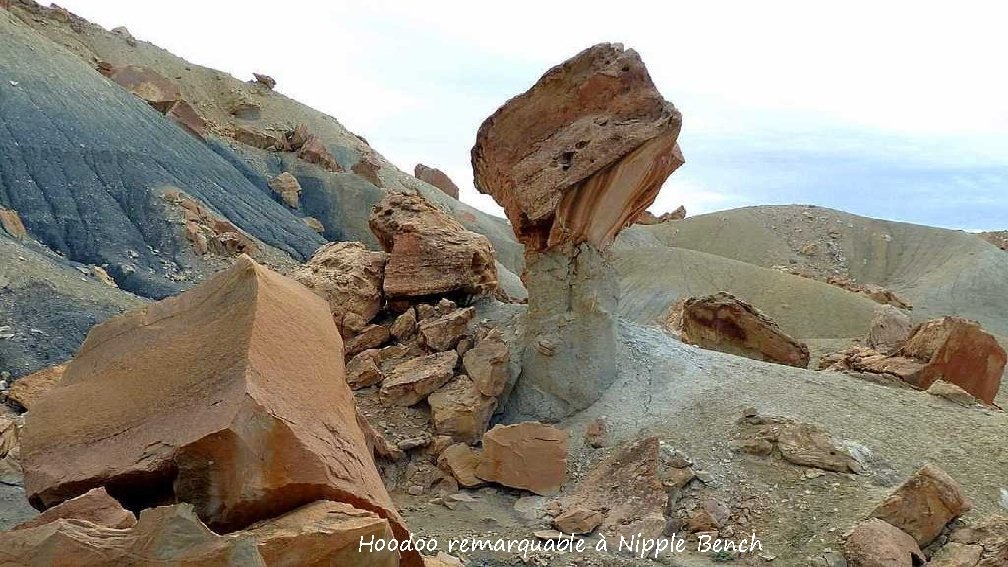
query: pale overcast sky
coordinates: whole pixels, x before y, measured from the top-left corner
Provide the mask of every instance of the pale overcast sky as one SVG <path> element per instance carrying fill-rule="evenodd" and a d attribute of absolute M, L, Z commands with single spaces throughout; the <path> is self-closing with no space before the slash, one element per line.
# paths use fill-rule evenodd
<path fill-rule="evenodd" d="M 245 80 L 256 70 L 276 77 L 279 91 L 334 116 L 408 173 L 417 161 L 443 169 L 463 188 L 462 199 L 486 210 L 499 210 L 473 189 L 469 154 L 479 123 L 507 99 L 527 89 L 547 69 L 597 41 L 618 41 L 639 51 L 661 92 L 684 113 L 680 143 L 688 162 L 667 182 L 652 210 L 659 213 L 684 203 L 691 214 L 754 204 L 812 203 L 872 216 L 964 229 L 1008 228 L 1008 79 L 1006 71 L 1008 5 L 1000 2 L 853 1 L 828 3 L 803 1 L 674 2 L 418 1 L 175 1 L 170 4 L 132 0 L 60 0 L 62 6 L 107 28 L 125 24 L 137 38 L 159 45 L 195 63 L 221 69 Z"/>

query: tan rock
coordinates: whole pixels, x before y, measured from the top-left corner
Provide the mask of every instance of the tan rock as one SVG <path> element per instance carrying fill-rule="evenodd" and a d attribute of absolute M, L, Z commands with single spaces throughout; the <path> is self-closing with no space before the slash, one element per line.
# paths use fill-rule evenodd
<path fill-rule="evenodd" d="M 453 293 L 476 295 L 493 293 L 498 284 L 493 248 L 486 237 L 466 230 L 455 220 L 419 196 L 391 193 L 373 207 L 369 222 L 371 229 L 385 250 L 391 254 L 387 268 L 384 285 L 385 293 L 391 298 L 416 298 Z"/>
<path fill-rule="evenodd" d="M 564 511 L 554 519 L 554 524 L 558 530 L 565 534 L 571 534 L 580 535 L 589 534 L 595 530 L 603 521 L 603 517 L 601 513 L 597 511 L 584 508 L 579 506 L 576 506 Z"/>
<path fill-rule="evenodd" d="M 525 489 L 540 495 L 553 495 L 559 490 L 566 476 L 568 449 L 567 433 L 552 426 L 536 422 L 524 422 L 511 425 L 497 425 L 483 435 L 483 448 L 476 474 L 479 478 L 513 488 Z"/>
<path fill-rule="evenodd" d="M 943 380 L 937 380 L 928 388 L 927 392 L 931 394 L 948 400 L 959 405 L 966 407 L 976 406 L 979 402 L 975 397 L 958 386 Z"/>
<path fill-rule="evenodd" d="M 695 509 L 691 512 L 687 522 L 687 527 L 690 533 L 715 532 L 725 525 L 731 514 L 729 507 L 722 502 L 711 498 L 705 500 Z"/>
<path fill-rule="evenodd" d="M 416 164 L 414 174 L 418 179 L 436 187 L 446 194 L 456 199 L 459 199 L 459 188 L 445 173 L 438 169 L 429 167 L 423 164 Z"/>
<path fill-rule="evenodd" d="M 928 464 L 920 469 L 890 495 L 871 513 L 870 517 L 878 518 L 902 530 L 912 536 L 920 546 L 927 546 L 940 534 L 947 524 L 967 511 L 971 509 L 972 505 L 962 488 L 946 473 L 934 465 Z"/>
<path fill-rule="evenodd" d="M 861 472 L 862 466 L 851 456 L 849 452 L 836 444 L 827 432 L 813 425 L 802 423 L 789 423 L 781 426 L 777 436 L 777 446 L 784 459 L 795 464 L 843 473 L 854 472 Z"/>
<path fill-rule="evenodd" d="M 233 266 L 191 290 L 99 324 L 93 328 L 59 384 L 28 413 L 21 445 L 26 491 L 35 505 L 47 508 L 101 485 L 130 508 L 153 504 L 167 497 L 191 503 L 207 524 L 223 529 L 240 528 L 317 499 L 345 501 L 389 519 L 400 538 L 408 534 L 378 474 L 357 421 L 353 396 L 345 382 L 341 341 L 325 301 L 294 281 L 270 271 L 242 255 Z"/>
<path fill-rule="evenodd" d="M 562 499 L 563 510 L 578 507 L 601 512 L 604 517 L 600 532 L 610 534 L 623 530 L 630 534 L 639 532 L 652 537 L 659 536 L 664 526 L 664 510 L 669 498 L 667 490 L 659 476 L 659 441 L 657 437 L 647 437 L 622 446 L 588 472 L 570 495 Z M 655 520 L 661 519 L 655 528 Z"/>
<path fill-rule="evenodd" d="M 376 349 L 388 342 L 391 337 L 388 327 L 382 325 L 372 324 L 366 326 L 351 337 L 347 339 L 344 346 L 346 356 L 352 356 L 369 349 Z"/>
<path fill-rule="evenodd" d="M 27 236 L 27 232 L 17 211 L 0 207 L 0 226 L 12 237 L 19 240 L 23 239 Z"/>
<path fill-rule="evenodd" d="M 307 263 L 294 271 L 290 276 L 327 300 L 339 331 L 346 337 L 353 334 L 348 327 L 348 316 L 355 315 L 365 324 L 371 321 L 381 309 L 383 297 L 382 291 L 387 255 L 382 252 L 368 250 L 363 243 L 356 242 L 339 242 L 323 245 Z"/>
<path fill-rule="evenodd" d="M 23 472 L 19 461 L 20 451 L 20 438 L 24 420 L 23 416 L 11 416 L 0 414 L 0 483 L 15 486 L 23 486 Z"/>
<path fill-rule="evenodd" d="M 381 398 L 388 403 L 403 406 L 411 406 L 425 399 L 433 392 L 448 382 L 454 375 L 454 369 L 458 361 L 458 354 L 454 351 L 446 351 L 422 357 L 414 358 L 395 367 L 381 384 Z"/>
<path fill-rule="evenodd" d="M 585 436 L 585 444 L 590 447 L 597 448 L 603 447 L 607 444 L 608 436 L 608 430 L 605 420 L 598 418 L 589 422 L 586 427 Z"/>
<path fill-rule="evenodd" d="M 276 85 L 275 79 L 268 75 L 263 74 L 259 73 L 253 73 L 254 80 L 259 84 L 265 87 L 270 90 L 274 89 Z"/>
<path fill-rule="evenodd" d="M 300 184 L 295 176 L 289 172 L 285 171 L 269 180 L 268 184 L 271 189 L 280 196 L 285 203 L 290 207 L 295 209 L 299 207 L 299 198 L 302 191 Z"/>
<path fill-rule="evenodd" d="M 318 137 L 314 135 L 310 135 L 297 152 L 297 156 L 307 162 L 317 165 L 323 169 L 331 172 L 338 173 L 344 172 L 343 168 L 329 151 L 324 142 Z"/>
<path fill-rule="evenodd" d="M 968 556 L 968 552 L 974 551 L 977 546 L 983 550 L 977 567 L 999 567 L 1008 564 L 1008 516 L 1000 515 L 993 515 L 953 531 L 950 536 L 951 543 L 946 544 L 946 548 L 958 544 L 967 547 L 960 556 Z"/>
<path fill-rule="evenodd" d="M 14 529 L 21 529 L 37 527 L 59 519 L 67 519 L 86 520 L 96 525 L 114 528 L 129 528 L 136 524 L 136 516 L 131 512 L 125 509 L 101 487 L 91 490 L 79 496 L 61 503 L 47 510 L 40 515 L 30 520 L 17 525 Z"/>
<path fill-rule="evenodd" d="M 931 561 L 926 564 L 926 567 L 974 567 L 978 564 L 982 557 L 984 550 L 983 546 L 979 545 L 968 545 L 954 542 L 950 542 L 945 545 L 936 552 L 932 557 Z"/>
<path fill-rule="evenodd" d="M 990 232 L 983 232 L 978 234 L 978 236 L 1001 249 L 1001 250 L 1008 251 L 1008 231 L 994 231 Z"/>
<path fill-rule="evenodd" d="M 7 399 L 28 410 L 32 409 L 44 395 L 61 383 L 69 362 L 65 362 L 35 372 L 14 381 L 7 393 Z"/>
<path fill-rule="evenodd" d="M 248 235 L 228 221 L 218 216 L 198 201 L 180 190 L 168 190 L 161 195 L 164 200 L 178 209 L 184 217 L 185 238 L 192 243 L 195 252 L 199 255 L 210 253 L 222 256 L 232 256 L 240 254 L 256 254 L 259 250 L 258 244 Z"/>
<path fill-rule="evenodd" d="M 463 358 L 463 365 L 467 373 L 484 396 L 497 397 L 502 394 L 509 378 L 509 363 L 510 355 L 508 346 L 504 339 L 503 334 L 499 329 L 492 329 L 473 348 L 466 351 Z"/>
<path fill-rule="evenodd" d="M 369 349 L 355 355 L 346 365 L 347 384 L 354 390 L 374 385 L 379 383 L 384 379 L 384 375 L 378 366 L 378 361 L 379 353 L 377 349 Z"/>
<path fill-rule="evenodd" d="M 430 395 L 428 399 L 431 409 L 435 430 L 438 434 L 452 437 L 455 441 L 467 443 L 477 443 L 486 430 L 494 410 L 497 406 L 496 398 L 482 395 L 476 384 L 468 377 L 463 375 L 452 381 Z"/>
<path fill-rule="evenodd" d="M 803 368 L 808 366 L 810 356 L 808 346 L 785 334 L 774 321 L 753 306 L 724 291 L 713 295 L 690 298 L 684 302 L 681 317 L 681 338 L 683 342 L 710 349 L 755 359 Z"/>
<path fill-rule="evenodd" d="M 530 90 L 508 101 L 481 125 L 471 154 L 477 190 L 492 195 L 504 208 L 517 237 L 528 249 L 541 250 L 561 244 L 588 242 L 597 248 L 605 248 L 620 230 L 634 221 L 653 201 L 666 178 L 684 162 L 676 142 L 682 118 L 673 105 L 661 98 L 637 53 L 618 44 L 600 44 L 587 49 L 548 71 Z"/>
<path fill-rule="evenodd" d="M 399 341 L 403 341 L 409 339 L 417 330 L 417 319 L 415 309 L 410 307 L 396 318 L 390 328 L 391 335 Z"/>
<path fill-rule="evenodd" d="M 231 137 L 240 143 L 265 150 L 278 151 L 289 151 L 290 147 L 284 136 L 271 133 L 248 127 L 241 125 L 235 125 L 228 132 Z"/>
<path fill-rule="evenodd" d="M 864 295 L 877 303 L 891 305 L 900 309 L 907 310 L 914 308 L 910 303 L 891 290 L 875 284 L 865 284 L 854 281 L 844 276 L 838 275 L 832 275 L 826 279 L 826 283 L 857 293 Z"/>
<path fill-rule="evenodd" d="M 419 323 L 419 334 L 424 344 L 433 351 L 442 351 L 454 349 L 458 343 L 467 333 L 469 323 L 475 315 L 475 309 L 471 307 L 456 309 L 440 317 L 425 319 Z"/>
<path fill-rule="evenodd" d="M 109 287 L 118 288 L 118 286 L 114 279 L 113 279 L 103 267 L 99 266 L 92 266 L 91 269 L 92 273 L 95 277 L 97 279 Z"/>
<path fill-rule="evenodd" d="M 913 325 L 911 318 L 902 310 L 891 305 L 880 305 L 875 311 L 866 340 L 868 346 L 878 351 L 889 354 L 899 349 L 910 335 Z"/>
<path fill-rule="evenodd" d="M 207 128 L 207 123 L 195 108 L 191 104 L 184 100 L 180 100 L 171 105 L 165 115 L 171 120 L 186 131 L 200 139 L 205 140 Z"/>
<path fill-rule="evenodd" d="M 858 524 L 847 537 L 844 546 L 844 553 L 851 567 L 914 567 L 925 562 L 926 558 L 913 538 L 899 529 L 879 519 L 869 519 Z"/>
<path fill-rule="evenodd" d="M 106 76 L 148 103 L 164 115 L 177 101 L 182 100 L 181 91 L 174 83 L 150 68 L 138 65 L 130 65 L 111 68 Z"/>
<path fill-rule="evenodd" d="M 461 487 L 474 488 L 484 485 L 485 481 L 476 476 L 476 470 L 480 457 L 478 452 L 466 443 L 456 443 L 446 448 L 437 458 L 437 464 L 439 468 L 453 476 Z"/>
<path fill-rule="evenodd" d="M 356 174 L 362 177 L 377 187 L 381 188 L 385 186 L 379 175 L 380 170 L 380 166 L 373 157 L 366 155 L 362 155 L 358 161 L 352 166 L 351 171 Z"/>
<path fill-rule="evenodd" d="M 317 218 L 311 217 L 304 217 L 303 220 L 306 225 L 317 233 L 322 234 L 325 232 L 325 228 L 323 224 Z"/>

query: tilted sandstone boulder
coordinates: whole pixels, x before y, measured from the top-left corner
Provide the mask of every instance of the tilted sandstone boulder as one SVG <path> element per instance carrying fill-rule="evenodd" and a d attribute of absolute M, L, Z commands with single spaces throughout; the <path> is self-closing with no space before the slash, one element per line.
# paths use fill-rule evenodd
<path fill-rule="evenodd" d="M 478 441 L 486 430 L 497 403 L 497 398 L 483 395 L 476 384 L 468 377 L 463 375 L 450 382 L 429 396 L 428 401 L 430 405 L 435 430 L 438 434 L 449 436 L 455 441 L 473 444 Z"/>
<path fill-rule="evenodd" d="M 894 306 L 886 304 L 876 308 L 866 339 L 866 344 L 870 347 L 884 353 L 889 354 L 900 348 L 909 336 L 913 326 L 910 316 L 904 311 Z"/>
<path fill-rule="evenodd" d="M 568 449 L 568 436 L 566 432 L 555 427 L 536 422 L 524 422 L 511 425 L 497 425 L 483 435 L 483 447 L 476 473 L 479 478 L 513 488 L 525 489 L 541 495 L 552 495 L 558 491 L 566 477 Z"/>
<path fill-rule="evenodd" d="M 69 363 L 63 363 L 34 372 L 15 381 L 7 392 L 7 399 L 22 407 L 26 410 L 30 410 L 45 394 L 61 382 L 64 374 Z"/>
<path fill-rule="evenodd" d="M 362 177 L 377 187 L 381 188 L 385 186 L 379 175 L 380 170 L 380 166 L 373 156 L 364 154 L 351 168 L 352 172 Z"/>
<path fill-rule="evenodd" d="M 458 361 L 458 353 L 452 350 L 412 359 L 396 366 L 382 383 L 380 392 L 382 399 L 391 404 L 403 406 L 411 406 L 425 399 L 433 392 L 448 382 L 454 375 L 454 369 Z"/>
<path fill-rule="evenodd" d="M 125 509 L 102 488 L 95 488 L 79 496 L 66 501 L 51 508 L 31 520 L 18 525 L 13 529 L 22 529 L 40 526 L 59 519 L 67 519 L 86 520 L 95 524 L 112 528 L 129 528 L 136 524 L 136 516 L 131 512 Z"/>
<path fill-rule="evenodd" d="M 27 237 L 27 232 L 23 223 L 16 210 L 0 207 L 0 226 L 12 237 L 19 240 Z"/>
<path fill-rule="evenodd" d="M 589 534 L 595 530 L 603 521 L 603 517 L 600 512 L 579 506 L 575 506 L 566 510 L 554 518 L 554 526 L 563 533 L 580 535 Z"/>
<path fill-rule="evenodd" d="M 764 361 L 804 368 L 808 366 L 810 356 L 808 346 L 785 334 L 774 321 L 750 304 L 726 292 L 720 292 L 713 295 L 691 298 L 684 302 L 679 319 L 681 340 L 686 343 L 710 349 Z"/>
<path fill-rule="evenodd" d="M 879 519 L 869 519 L 858 524 L 848 535 L 844 544 L 844 553 L 851 567 L 913 567 L 924 564 L 926 557 L 912 537 L 899 529 Z"/>
<path fill-rule="evenodd" d="M 904 531 L 914 538 L 919 545 L 927 546 L 942 532 L 948 523 L 971 509 L 972 504 L 960 485 L 941 469 L 929 463 L 916 472 L 881 503 L 869 516 L 880 519 Z"/>
<path fill-rule="evenodd" d="M 326 244 L 317 250 L 310 260 L 292 273 L 291 277 L 307 287 L 326 300 L 338 328 L 343 337 L 348 338 L 361 331 L 380 311 L 383 299 L 382 286 L 388 257 L 384 252 L 368 250 L 363 243 L 355 242 L 337 242 Z"/>
<path fill-rule="evenodd" d="M 511 99 L 481 125 L 471 154 L 477 190 L 492 195 L 504 208 L 518 238 L 528 249 L 543 250 L 557 245 L 587 242 L 604 249 L 620 230 L 634 221 L 653 201 L 666 178 L 684 162 L 676 142 L 681 126 L 681 113 L 658 92 L 638 54 L 617 44 L 600 44 L 587 49 L 548 71 L 530 90 Z"/>
<path fill-rule="evenodd" d="M 190 503 L 209 526 L 227 530 L 240 528 L 322 498 L 345 502 L 387 518 L 400 538 L 408 533 L 380 479 L 358 423 L 353 396 L 346 384 L 340 337 L 325 301 L 297 282 L 274 273 L 243 255 L 229 268 L 190 291 L 94 326 L 61 382 L 28 413 L 22 444 L 26 491 L 35 507 L 48 508 L 100 485 L 132 510 L 170 499 Z"/>
<path fill-rule="evenodd" d="M 446 194 L 456 199 L 459 199 L 459 187 L 443 172 L 436 168 L 429 167 L 423 164 L 416 164 L 414 174 L 418 179 L 436 187 Z"/>
<path fill-rule="evenodd" d="M 558 420 L 596 401 L 615 377 L 617 279 L 606 250 L 620 230 L 632 223 L 653 201 L 666 178 L 684 162 L 676 141 L 681 127 L 681 114 L 658 92 L 637 53 L 618 44 L 598 44 L 546 72 L 532 88 L 508 101 L 481 125 L 471 155 L 476 189 L 492 196 L 504 208 L 514 232 L 526 250 L 526 268 L 523 279 L 529 294 L 523 373 L 508 403 L 509 416 Z"/>
<path fill-rule="evenodd" d="M 205 136 L 206 122 L 189 102 L 185 101 L 178 86 L 152 69 L 138 65 L 130 65 L 119 67 L 104 65 L 99 68 L 100 72 L 148 103 L 152 107 L 175 122 L 184 129 L 201 138 Z"/>
<path fill-rule="evenodd" d="M 296 177 L 292 174 L 285 171 L 269 180 L 268 184 L 271 189 L 280 196 L 283 201 L 290 207 L 295 209 L 299 207 L 299 199 L 302 189 Z"/>
<path fill-rule="evenodd" d="M 0 414 L 0 483 L 15 486 L 23 486 L 23 472 L 20 463 L 20 439 L 24 420 L 23 416 L 11 416 Z"/>
<path fill-rule="evenodd" d="M 385 276 L 384 289 L 389 298 L 421 298 L 434 295 L 455 294 L 478 295 L 491 293 L 499 287 L 492 245 L 485 236 L 468 231 L 457 221 L 419 196 L 391 193 L 374 206 L 369 220 L 370 228 L 390 257 Z"/>

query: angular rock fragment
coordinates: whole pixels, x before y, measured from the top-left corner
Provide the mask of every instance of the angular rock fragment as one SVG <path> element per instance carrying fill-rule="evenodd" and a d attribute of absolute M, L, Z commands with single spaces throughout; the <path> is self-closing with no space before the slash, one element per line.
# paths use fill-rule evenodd
<path fill-rule="evenodd" d="M 446 194 L 456 199 L 459 199 L 459 188 L 445 173 L 438 169 L 429 167 L 423 164 L 416 164 L 414 174 L 418 179 L 436 187 Z"/>
<path fill-rule="evenodd" d="M 323 169 L 336 173 L 342 173 L 344 169 L 330 152 L 324 142 L 318 137 L 314 135 L 310 135 L 297 151 L 297 156 L 307 162 L 317 165 Z"/>
<path fill-rule="evenodd" d="M 269 271 L 243 255 L 229 268 L 190 291 L 109 320 L 92 329 L 60 385 L 49 392 L 27 416 L 22 445 L 26 490 L 33 505 L 46 509 L 100 485 L 129 508 L 142 508 L 170 498 L 191 503 L 206 524 L 223 529 L 240 528 L 318 499 L 342 501 L 389 519 L 399 538 L 408 533 L 378 475 L 357 420 L 353 397 L 345 381 L 341 341 L 325 301 L 294 281 Z"/>
<path fill-rule="evenodd" d="M 1003 565 L 1008 565 L 1008 517 L 1001 515 L 993 515 L 955 530 L 950 535 L 951 542 L 946 545 L 943 550 L 956 545 L 962 546 L 958 556 L 972 557 L 979 547 L 980 553 L 979 562 L 975 563 L 977 567 L 999 567 Z M 937 567 L 946 567 L 945 563 L 938 563 L 940 552 L 933 559 Z M 956 567 L 955 563 L 947 567 Z M 965 565 L 972 565 L 964 562 Z"/>
<path fill-rule="evenodd" d="M 415 309 L 411 307 L 396 318 L 390 328 L 390 333 L 399 341 L 404 341 L 410 338 L 417 330 L 417 319 Z"/>
<path fill-rule="evenodd" d="M 777 446 L 784 459 L 795 464 L 843 473 L 852 472 L 860 472 L 862 468 L 859 462 L 844 449 L 836 444 L 826 432 L 816 426 L 800 423 L 790 423 L 781 426 L 777 436 Z"/>
<path fill-rule="evenodd" d="M 879 519 L 869 519 L 857 525 L 847 537 L 844 546 L 844 552 L 849 564 L 855 567 L 913 567 L 924 564 L 926 558 L 913 538 L 899 529 Z"/>
<path fill-rule="evenodd" d="M 207 123 L 190 103 L 184 100 L 179 100 L 172 105 L 165 114 L 170 119 L 185 130 L 200 139 L 205 140 L 207 127 Z"/>
<path fill-rule="evenodd" d="M 354 356 L 346 365 L 347 383 L 354 390 L 366 387 L 380 383 L 384 379 L 384 375 L 378 365 L 378 360 L 379 352 L 375 349 L 368 349 Z"/>
<path fill-rule="evenodd" d="M 351 337 L 346 340 L 344 348 L 346 356 L 352 356 L 369 349 L 376 349 L 386 343 L 391 337 L 388 327 L 382 325 L 372 324 L 366 326 Z"/>
<path fill-rule="evenodd" d="M 0 226 L 12 237 L 19 240 L 23 239 L 27 236 L 27 232 L 21 219 L 16 210 L 0 207 Z"/>
<path fill-rule="evenodd" d="M 467 443 L 476 443 L 486 430 L 497 403 L 496 398 L 483 395 L 473 381 L 469 377 L 462 375 L 429 396 L 428 401 L 430 405 L 435 430 L 438 434 L 450 436 L 455 441 Z"/>
<path fill-rule="evenodd" d="M 890 305 L 880 305 L 876 310 L 865 342 L 869 347 L 886 354 L 890 354 L 899 348 L 909 336 L 913 326 L 911 318 L 902 310 Z"/>
<path fill-rule="evenodd" d="M 136 516 L 131 512 L 125 509 L 102 488 L 95 488 L 79 496 L 66 501 L 47 510 L 40 515 L 26 522 L 17 525 L 14 529 L 21 529 L 37 527 L 61 519 L 86 520 L 96 525 L 114 528 L 129 528 L 136 524 Z"/>
<path fill-rule="evenodd" d="M 356 174 L 362 177 L 377 187 L 381 188 L 385 186 L 379 175 L 380 167 L 374 158 L 368 155 L 362 155 L 358 161 L 352 166 L 351 171 Z"/>
<path fill-rule="evenodd" d="M 495 328 L 484 336 L 473 348 L 466 351 L 463 357 L 463 365 L 467 373 L 483 396 L 497 397 L 502 394 L 509 379 L 509 349 L 500 330 Z"/>
<path fill-rule="evenodd" d="M 64 374 L 69 363 L 64 363 L 46 368 L 20 378 L 13 383 L 7 393 L 7 399 L 27 410 L 31 410 L 34 405 L 50 390 L 61 383 Z"/>
<path fill-rule="evenodd" d="M 129 65 L 121 67 L 112 66 L 103 71 L 107 77 L 125 88 L 149 104 L 163 114 L 167 112 L 177 101 L 182 100 L 182 95 L 177 85 L 152 69 L 138 65 Z"/>
<path fill-rule="evenodd" d="M 928 393 L 945 399 L 962 406 L 967 407 L 976 406 L 979 402 L 973 395 L 954 384 L 941 380 L 936 380 L 927 390 Z"/>
<path fill-rule="evenodd" d="M 810 356 L 808 346 L 785 334 L 774 321 L 753 306 L 726 292 L 720 292 L 713 295 L 691 298 L 685 301 L 679 318 L 681 340 L 685 343 L 759 360 L 804 368 L 808 366 Z"/>
<path fill-rule="evenodd" d="M 317 233 L 322 234 L 325 232 L 325 226 L 317 218 L 311 217 L 304 217 L 303 220 L 306 225 Z"/>
<path fill-rule="evenodd" d="M 367 250 L 364 244 L 357 242 L 338 242 L 326 244 L 316 251 L 308 262 L 293 272 L 291 277 L 306 286 L 327 301 L 340 333 L 346 338 L 357 333 L 379 313 L 383 299 L 382 288 L 387 259 L 385 252 Z M 355 320 L 361 323 L 354 325 Z"/>
<path fill-rule="evenodd" d="M 453 293 L 471 295 L 489 294 L 496 290 L 498 283 L 493 249 L 487 237 L 466 230 L 461 224 L 419 196 L 393 193 L 388 195 L 373 208 L 369 221 L 370 228 L 390 257 L 385 276 L 384 289 L 389 298 L 419 298 Z"/>
<path fill-rule="evenodd" d="M 391 404 L 403 406 L 411 406 L 425 399 L 433 392 L 448 382 L 454 375 L 454 369 L 458 361 L 458 354 L 454 351 L 446 351 L 422 357 L 418 357 L 398 365 L 391 371 L 382 383 L 380 392 L 382 399 Z"/>
<path fill-rule="evenodd" d="M 467 333 L 468 325 L 476 313 L 473 307 L 454 310 L 442 316 L 423 320 L 419 325 L 419 333 L 424 345 L 434 351 L 442 351 L 454 349 L 458 343 Z"/>
<path fill-rule="evenodd" d="M 290 147 L 285 138 L 281 135 L 277 135 L 240 125 L 235 125 L 230 132 L 230 136 L 240 143 L 265 150 L 278 151 L 289 151 Z"/>
<path fill-rule="evenodd" d="M 481 486 L 486 483 L 475 474 L 479 461 L 479 453 L 466 443 L 456 443 L 443 450 L 437 459 L 438 467 L 453 476 L 461 487 L 472 488 Z"/>
<path fill-rule="evenodd" d="M 589 422 L 586 427 L 585 436 L 585 444 L 590 447 L 595 448 L 600 448 L 606 445 L 608 438 L 608 428 L 605 421 L 600 417 Z"/>
<path fill-rule="evenodd" d="M 479 478 L 513 488 L 525 489 L 540 495 L 551 495 L 557 492 L 566 477 L 568 446 L 567 433 L 555 427 L 536 422 L 524 422 L 511 425 L 497 425 L 483 435 L 483 449 L 476 472 Z"/>
<path fill-rule="evenodd" d="M 589 534 L 595 530 L 603 521 L 603 517 L 600 512 L 579 506 L 575 506 L 566 510 L 557 516 L 554 520 L 554 524 L 562 533 L 580 535 Z"/>
<path fill-rule="evenodd" d="M 869 516 L 880 519 L 904 531 L 914 538 L 919 545 L 927 546 L 941 533 L 947 524 L 972 508 L 972 504 L 961 487 L 946 473 L 934 465 L 928 464 L 919 470 L 885 499 Z"/>
<path fill-rule="evenodd" d="M 302 189 L 296 177 L 290 173 L 285 171 L 269 180 L 268 184 L 271 189 L 280 196 L 285 203 L 290 207 L 295 209 L 299 207 L 299 199 Z"/>
<path fill-rule="evenodd" d="M 574 244 L 586 242 L 603 249 L 619 231 L 639 216 L 653 201 L 666 178 L 684 162 L 676 144 L 682 117 L 672 104 L 662 99 L 637 53 L 618 44 L 600 44 L 587 49 L 562 64 L 550 69 L 530 90 L 508 101 L 481 125 L 471 154 L 477 190 L 492 195 L 505 209 L 517 237 L 528 249 L 541 250 L 563 243 Z"/>
<path fill-rule="evenodd" d="M 270 90 L 274 89 L 276 85 L 275 79 L 268 75 L 263 74 L 259 73 L 253 73 L 254 80 L 259 84 L 265 87 Z"/>

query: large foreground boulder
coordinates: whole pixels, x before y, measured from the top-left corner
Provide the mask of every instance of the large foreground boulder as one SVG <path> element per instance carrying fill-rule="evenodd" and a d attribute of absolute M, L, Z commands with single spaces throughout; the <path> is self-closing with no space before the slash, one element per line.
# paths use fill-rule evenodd
<path fill-rule="evenodd" d="M 476 470 L 476 477 L 514 488 L 526 489 L 541 495 L 551 495 L 558 492 L 566 476 L 568 449 L 568 436 L 565 431 L 537 422 L 524 422 L 511 425 L 497 425 L 483 435 L 483 449 Z"/>
<path fill-rule="evenodd" d="M 616 374 L 617 343 L 615 319 L 618 283 L 606 250 L 620 230 L 633 223 L 654 200 L 665 179 L 684 162 L 676 141 L 681 127 L 681 113 L 658 92 L 637 52 L 606 42 L 587 49 L 546 72 L 528 91 L 509 100 L 480 126 L 471 155 L 476 188 L 492 197 L 504 208 L 516 236 L 526 249 L 526 269 L 523 278 L 529 297 L 522 376 L 506 409 L 510 417 L 559 420 L 594 403 L 611 384 Z"/>
<path fill-rule="evenodd" d="M 229 268 L 193 290 L 94 326 L 61 382 L 34 407 L 27 418 L 22 445 L 26 491 L 35 507 L 45 509 L 100 485 L 134 511 L 171 500 L 191 503 L 202 520 L 213 529 L 235 530 L 319 499 L 338 500 L 387 518 L 400 538 L 408 532 L 384 488 L 357 420 L 353 397 L 345 381 L 341 339 L 325 302 L 299 283 L 272 272 L 243 255 Z"/>
<path fill-rule="evenodd" d="M 808 366 L 810 356 L 808 347 L 783 332 L 773 320 L 750 304 L 726 292 L 720 292 L 713 295 L 691 298 L 682 302 L 678 312 L 670 313 L 669 319 L 675 321 L 682 341 L 701 347 L 764 361 L 804 368 Z"/>
<path fill-rule="evenodd" d="M 950 522 L 971 509 L 972 504 L 960 485 L 941 469 L 928 463 L 919 470 L 884 500 L 869 516 L 883 520 L 909 534 L 920 546 L 927 546 L 939 535 Z"/>
<path fill-rule="evenodd" d="M 467 230 L 457 221 L 418 195 L 391 193 L 374 206 L 369 221 L 370 228 L 390 257 L 385 271 L 384 290 L 389 299 L 416 299 L 445 294 L 474 295 L 490 294 L 498 288 L 498 282 L 493 247 L 485 236 Z"/>

